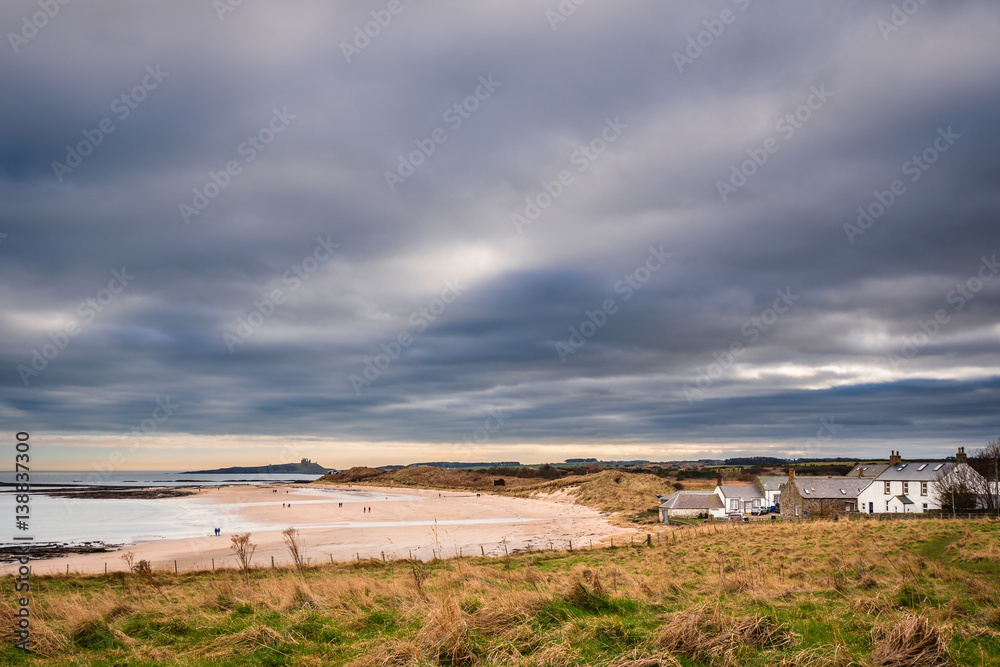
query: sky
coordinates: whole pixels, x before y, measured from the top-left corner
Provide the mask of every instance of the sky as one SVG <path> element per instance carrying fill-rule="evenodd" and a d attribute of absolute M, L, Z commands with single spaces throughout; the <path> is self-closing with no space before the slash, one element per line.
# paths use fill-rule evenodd
<path fill-rule="evenodd" d="M 187 469 L 311 459 L 332 468 L 434 461 L 560 461 L 572 457 L 667 460 L 747 456 L 944 456 L 1000 437 L 1000 129 L 1000 4 L 987 0 L 813 3 L 749 0 L 656 2 L 379 0 L 361 3 L 180 0 L 139 4 L 10 0 L 0 7 L 0 293 L 0 430 L 11 445 L 17 432 L 29 433 L 36 469 Z"/>

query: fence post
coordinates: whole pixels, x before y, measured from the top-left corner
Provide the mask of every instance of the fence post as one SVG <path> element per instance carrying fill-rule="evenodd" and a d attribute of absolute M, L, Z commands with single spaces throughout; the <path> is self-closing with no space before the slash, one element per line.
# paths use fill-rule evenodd
<path fill-rule="evenodd" d="M 482 556 L 485 556 L 485 553 L 484 548 L 481 544 L 481 552 Z"/>
<path fill-rule="evenodd" d="M 174 563 L 175 575 L 179 574 L 178 573 L 178 570 L 177 561 L 175 558 Z"/>

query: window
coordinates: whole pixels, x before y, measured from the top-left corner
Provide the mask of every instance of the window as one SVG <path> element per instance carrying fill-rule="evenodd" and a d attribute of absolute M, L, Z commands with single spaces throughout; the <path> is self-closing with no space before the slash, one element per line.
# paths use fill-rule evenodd
<path fill-rule="evenodd" d="M 902 485 L 902 492 L 904 495 L 908 493 L 908 482 L 903 482 Z"/>
<path fill-rule="evenodd" d="M 761 505 L 761 500 L 759 499 L 754 499 L 753 502 L 753 507 L 760 507 Z"/>
<path fill-rule="evenodd" d="M 928 503 L 923 503 L 922 506 L 924 512 L 927 512 L 928 510 Z"/>
<path fill-rule="evenodd" d="M 926 482 L 921 482 L 921 486 L 920 495 L 925 496 L 929 495 L 928 494 L 928 483 Z M 925 503 L 925 507 L 926 509 L 926 505 Z"/>
<path fill-rule="evenodd" d="M 795 504 L 794 508 L 794 512 L 795 516 L 799 516 L 799 505 L 797 504 Z"/>
<path fill-rule="evenodd" d="M 740 499 L 730 499 L 730 509 L 733 510 L 739 510 L 740 508 Z"/>
<path fill-rule="evenodd" d="M 891 494 L 891 482 L 889 481 L 885 481 L 884 484 L 884 494 L 888 495 Z"/>
<path fill-rule="evenodd" d="M 885 502 L 885 511 L 888 512 L 890 511 L 890 502 L 891 501 L 887 500 Z"/>

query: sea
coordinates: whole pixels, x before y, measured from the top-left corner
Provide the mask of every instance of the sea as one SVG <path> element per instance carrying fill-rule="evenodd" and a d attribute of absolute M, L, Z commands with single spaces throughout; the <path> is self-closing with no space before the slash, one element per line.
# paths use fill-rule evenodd
<path fill-rule="evenodd" d="M 52 497 L 41 492 L 46 488 L 60 487 L 103 486 L 169 487 L 178 486 L 212 486 L 234 484 L 262 484 L 282 482 L 312 482 L 320 475 L 284 474 L 193 474 L 158 471 L 133 471 L 98 473 L 92 471 L 62 472 L 31 472 L 28 518 L 22 529 L 18 524 L 18 499 L 14 488 L 15 472 L 0 472 L 0 545 L 12 545 L 15 537 L 32 537 L 35 543 L 84 544 L 90 542 L 119 545 L 160 539 L 210 536 L 216 527 L 224 528 L 225 534 L 275 528 L 275 526 L 255 523 L 240 518 L 235 505 L 208 502 L 195 495 L 176 498 L 146 499 L 98 499 Z M 355 501 L 378 502 L 411 498 L 407 496 L 380 494 L 366 490 L 300 489 L 299 494 L 305 493 L 315 498 L 296 502 L 327 503 Z"/>

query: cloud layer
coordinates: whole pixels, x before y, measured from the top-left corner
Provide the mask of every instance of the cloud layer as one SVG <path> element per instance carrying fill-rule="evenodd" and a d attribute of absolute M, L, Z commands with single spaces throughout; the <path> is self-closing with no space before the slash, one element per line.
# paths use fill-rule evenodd
<path fill-rule="evenodd" d="M 52 17 L 36 2 L 17 0 L 0 8 L 0 26 L 9 32 L 0 70 L 7 101 L 0 109 L 0 414 L 6 430 L 59 435 L 58 457 L 81 463 L 148 419 L 165 396 L 177 407 L 170 412 L 145 431 L 143 465 L 171 467 L 187 441 L 187 458 L 232 459 L 232 451 L 205 442 L 244 442 L 246 459 L 269 459 L 264 441 L 297 439 L 325 463 L 500 458 L 559 460 L 576 452 L 652 458 L 769 454 L 879 454 L 888 439 L 906 453 L 946 454 L 957 444 L 976 447 L 1000 433 L 1000 299 L 998 213 L 1000 7 L 986 0 L 945 3 L 839 3 L 836 7 L 787 2 L 572 3 L 512 1 L 489 7 L 403 0 L 350 7 L 306 0 L 279 6 L 186 0 L 141 8 L 103 2 L 60 5 Z M 823 418 L 839 425 L 836 436 L 814 443 Z M 503 426 L 484 432 L 490 410 L 502 410 Z"/>

